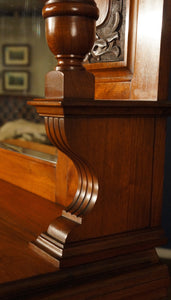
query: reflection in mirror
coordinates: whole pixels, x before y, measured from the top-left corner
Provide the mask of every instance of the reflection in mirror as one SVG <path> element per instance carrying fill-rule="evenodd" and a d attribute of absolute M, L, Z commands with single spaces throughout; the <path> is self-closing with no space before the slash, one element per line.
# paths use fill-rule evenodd
<path fill-rule="evenodd" d="M 0 0 L 0 49 L 1 53 L 0 68 L 0 142 L 4 141 L 6 146 L 11 145 L 15 146 L 15 150 L 18 148 L 19 153 L 25 148 L 31 149 L 28 151 L 24 150 L 23 152 L 28 153 L 32 149 L 34 151 L 48 153 L 56 156 L 56 150 L 50 143 L 46 135 L 43 118 L 39 117 L 34 108 L 27 105 L 27 101 L 35 98 L 44 97 L 44 79 L 47 72 L 55 67 L 56 61 L 48 48 L 45 38 L 45 30 L 44 21 L 41 13 L 43 4 L 43 0 Z M 7 146 L 11 149 L 14 147 Z"/>

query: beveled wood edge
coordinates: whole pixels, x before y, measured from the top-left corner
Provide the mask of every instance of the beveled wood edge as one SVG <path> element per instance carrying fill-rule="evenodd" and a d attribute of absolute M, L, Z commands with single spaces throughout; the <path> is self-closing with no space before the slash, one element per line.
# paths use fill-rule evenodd
<path fill-rule="evenodd" d="M 141 278 L 142 276 L 139 271 L 139 267 L 144 269 L 144 272 L 148 273 L 152 271 L 153 275 L 153 280 L 157 280 L 163 278 L 165 278 L 167 282 L 167 286 L 169 286 L 168 271 L 167 266 L 160 263 L 160 262 L 154 248 L 148 247 L 146 242 L 146 248 L 142 250 L 137 249 L 133 254 L 131 253 L 124 254 L 122 253 L 118 256 L 110 258 L 97 262 L 90 263 L 85 266 L 84 265 L 67 268 L 63 270 L 59 270 L 46 274 L 11 282 L 0 284 L 0 295 L 6 296 L 10 296 L 15 294 L 15 296 L 24 296 L 27 292 L 27 296 L 37 295 L 40 291 L 45 293 L 53 289 L 59 292 L 59 286 L 65 281 L 66 284 L 70 284 L 73 280 L 77 281 L 79 278 L 79 284 L 86 279 L 91 277 L 96 276 L 96 280 L 103 274 L 108 274 L 107 277 L 111 277 L 112 275 L 113 280 L 118 280 L 116 271 L 119 272 L 119 278 L 125 282 L 125 276 L 127 277 L 129 272 L 135 278 L 140 275 Z M 130 263 L 130 271 L 125 275 L 122 271 L 122 267 L 124 271 L 125 262 L 129 259 Z M 131 241 L 135 244 L 135 238 Z M 122 242 L 122 247 L 125 248 L 125 246 Z M 119 266 L 121 263 L 121 272 Z M 160 237 L 160 229 L 158 233 Z M 122 234 L 118 236 L 122 238 Z M 153 229 L 150 233 L 153 234 Z M 127 268 L 128 268 L 127 262 L 126 264 Z M 134 234 L 132 231 L 133 236 L 134 238 Z M 155 271 L 159 270 L 159 272 Z M 117 235 L 116 240 L 117 242 Z"/>
<path fill-rule="evenodd" d="M 36 106 L 37 112 L 42 116 L 54 116 L 58 117 L 66 115 L 85 116 L 102 116 L 129 115 L 152 115 L 167 116 L 171 115 L 171 101 L 144 101 L 140 100 L 136 101 L 132 100 L 132 101 L 107 100 L 93 100 L 95 101 L 90 100 L 80 99 L 79 100 L 67 99 L 61 101 L 57 99 L 36 99 L 33 101 L 29 101 L 28 104 Z"/>
<path fill-rule="evenodd" d="M 156 228 L 146 229 L 147 230 L 132 231 L 129 236 L 124 233 L 116 234 L 109 236 L 104 236 L 99 238 L 95 238 L 79 242 L 71 242 L 64 250 L 65 254 L 61 262 L 59 256 L 57 257 L 55 253 L 47 252 L 45 248 L 42 247 L 40 248 L 37 243 L 30 243 L 30 247 L 40 255 L 40 254 L 44 257 L 58 269 L 60 265 L 64 269 L 65 269 L 79 265 L 83 265 L 88 263 L 92 263 L 95 261 L 99 262 L 106 259 L 110 259 L 122 255 L 128 255 L 135 252 L 140 251 L 146 251 L 162 245 L 167 243 L 167 241 L 164 235 L 164 232 L 157 227 Z M 42 238 L 46 241 L 46 237 L 42 235 Z"/>
<path fill-rule="evenodd" d="M 40 248 L 37 243 L 30 245 L 30 247 L 43 256 L 51 263 L 56 267 L 62 266 L 62 269 L 72 267 L 89 263 L 93 263 L 95 261 L 100 261 L 105 259 L 109 259 L 113 257 L 117 257 L 119 255 L 127 255 L 137 251 L 145 251 L 166 244 L 167 240 L 164 235 L 163 231 L 157 228 L 155 229 L 153 228 L 151 229 L 135 231 L 131 232 L 130 236 L 124 233 L 108 236 L 104 236 L 99 238 L 95 238 L 79 242 L 71 242 L 64 250 L 65 254 L 61 261 L 59 255 L 58 257 L 51 251 L 47 252 L 45 248 Z M 44 240 L 46 242 L 46 236 Z M 42 237 L 44 239 L 43 234 Z"/>
<path fill-rule="evenodd" d="M 122 83 L 127 82 L 131 82 L 133 77 L 133 73 L 126 67 L 120 68 L 119 67 L 114 69 L 110 68 L 109 69 L 105 68 L 100 70 L 87 70 L 92 72 L 94 74 L 95 78 L 95 82 L 98 83 L 112 83 L 117 82 Z M 101 74 L 100 75 L 100 76 L 97 75 Z"/>

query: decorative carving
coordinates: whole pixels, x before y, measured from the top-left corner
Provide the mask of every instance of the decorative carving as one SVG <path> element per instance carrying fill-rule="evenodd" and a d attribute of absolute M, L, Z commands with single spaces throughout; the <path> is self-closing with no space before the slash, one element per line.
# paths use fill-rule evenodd
<path fill-rule="evenodd" d="M 69 157 L 70 157 L 76 166 L 79 177 L 78 188 L 74 199 L 70 206 L 65 210 L 68 212 L 77 216 L 81 217 L 90 210 L 91 210 L 94 205 L 97 198 L 98 187 L 98 183 L 96 178 L 91 168 L 87 162 L 86 162 L 76 154 L 73 152 L 68 143 L 65 134 L 65 122 L 64 118 L 45 117 L 45 124 L 47 132 L 48 137 L 55 146 Z"/>
<path fill-rule="evenodd" d="M 103 23 L 96 27 L 96 40 L 91 51 L 86 58 L 86 62 L 92 63 L 102 61 L 100 62 L 111 61 L 122 61 L 124 58 L 124 45 L 125 33 L 126 1 L 120 0 L 110 0 L 109 10 L 105 20 Z"/>
<path fill-rule="evenodd" d="M 70 247 L 70 243 L 68 241 L 70 233 L 74 228 L 82 224 L 82 216 L 86 214 L 93 208 L 97 198 L 98 192 L 98 182 L 94 174 L 92 169 L 86 161 L 73 152 L 67 140 L 65 133 L 65 119 L 61 117 L 62 118 L 49 117 L 45 117 L 45 124 L 48 136 L 52 143 L 60 150 L 72 159 L 77 169 L 78 175 L 78 187 L 74 198 L 72 203 L 66 209 L 62 211 L 62 215 L 52 222 L 49 226 L 46 233 L 43 233 L 38 236 L 35 242 L 30 245 L 39 251 L 43 251 L 45 256 L 50 256 L 50 260 L 57 266 L 63 267 L 68 266 L 68 263 L 72 265 L 73 262 L 66 262 L 66 258 L 65 257 L 66 253 Z"/>

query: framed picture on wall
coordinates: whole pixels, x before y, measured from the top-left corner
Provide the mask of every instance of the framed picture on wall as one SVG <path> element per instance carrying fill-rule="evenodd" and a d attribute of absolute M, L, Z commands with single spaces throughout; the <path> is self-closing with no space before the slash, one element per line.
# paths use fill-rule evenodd
<path fill-rule="evenodd" d="M 3 87 L 4 91 L 23 92 L 25 92 L 29 90 L 30 74 L 28 71 L 15 71 L 11 70 L 13 71 L 4 71 L 3 74 Z"/>
<path fill-rule="evenodd" d="M 3 46 L 3 64 L 6 66 L 28 66 L 30 63 L 30 46 L 28 45 L 22 44 L 24 45 L 12 44 L 6 44 L 4 45 Z"/>

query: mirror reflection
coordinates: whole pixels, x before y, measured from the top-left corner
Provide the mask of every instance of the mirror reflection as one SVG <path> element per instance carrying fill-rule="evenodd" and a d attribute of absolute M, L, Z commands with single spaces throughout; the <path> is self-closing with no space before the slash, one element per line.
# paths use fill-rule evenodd
<path fill-rule="evenodd" d="M 27 105 L 27 101 L 36 98 L 44 98 L 44 82 L 45 74 L 56 66 L 56 61 L 48 48 L 45 38 L 45 32 L 44 21 L 41 14 L 43 4 L 43 0 L 0 0 L 0 49 L 1 53 L 0 66 L 0 137 L 1 147 L 5 147 L 12 150 L 30 154 L 30 150 L 35 155 L 36 151 L 56 156 L 56 149 L 50 143 L 46 135 L 43 118 L 39 117 L 35 110 L 32 106 Z"/>

